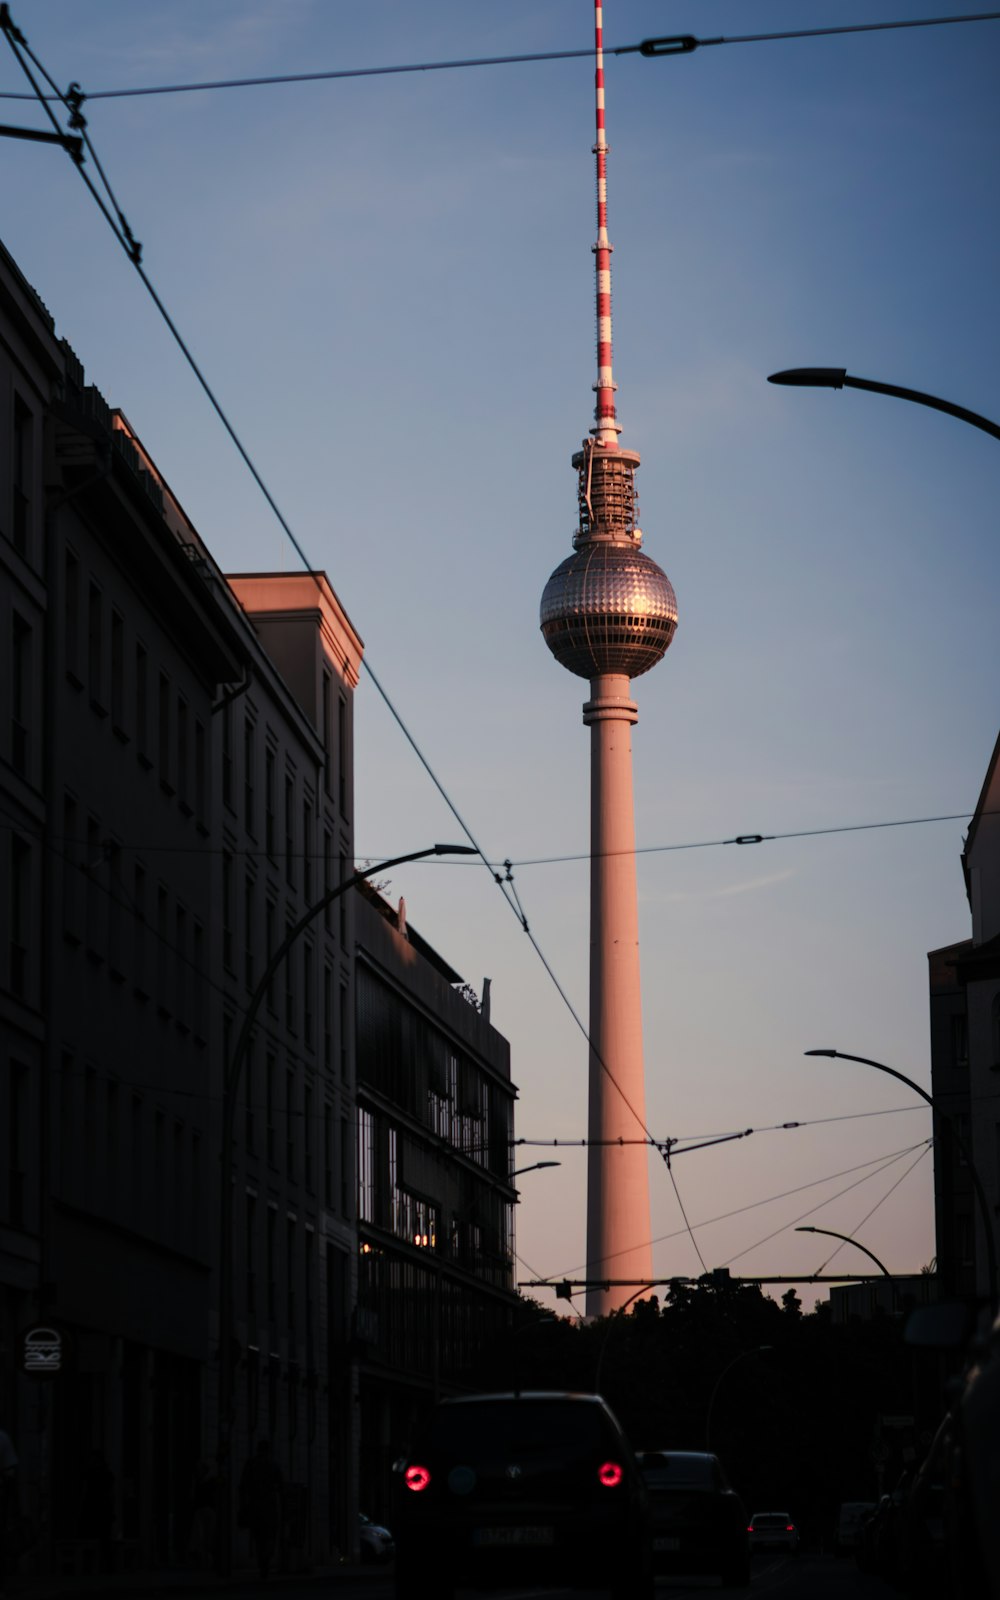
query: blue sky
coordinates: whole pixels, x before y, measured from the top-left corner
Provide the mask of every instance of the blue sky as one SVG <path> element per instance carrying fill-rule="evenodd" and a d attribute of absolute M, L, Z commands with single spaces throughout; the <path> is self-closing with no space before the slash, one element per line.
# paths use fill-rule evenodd
<path fill-rule="evenodd" d="M 939 394 L 996 418 L 1000 23 L 705 48 L 688 57 L 608 59 L 609 229 L 614 245 L 614 349 L 622 443 L 639 450 L 644 545 L 676 587 L 681 622 L 666 661 L 636 684 L 635 775 L 649 1123 L 658 1139 L 881 1111 L 889 1114 L 773 1132 L 677 1159 L 674 1173 L 707 1264 L 770 1273 L 814 1270 L 825 1253 L 791 1229 L 797 1220 L 852 1231 L 896 1270 L 915 1269 L 933 1256 L 930 1158 L 885 1197 L 912 1155 L 834 1201 L 859 1172 L 708 1226 L 706 1219 L 920 1143 L 930 1121 L 901 1088 L 861 1067 L 802 1061 L 809 1046 L 835 1045 L 928 1078 L 926 950 L 968 935 L 959 821 L 677 852 L 651 847 L 971 812 L 997 733 L 997 442 L 953 420 L 879 396 L 774 389 L 764 378 L 781 367 L 822 363 Z M 580 682 L 556 666 L 537 632 L 538 601 L 548 574 L 570 550 L 576 495 L 569 459 L 593 419 L 593 64 L 576 61 L 89 103 L 89 130 L 157 286 L 313 563 L 325 568 L 365 641 L 371 664 L 473 833 L 496 861 L 585 854 L 589 765 Z M 294 567 L 297 561 L 67 159 L 52 149 L 4 142 L 0 234 L 110 403 L 121 405 L 224 569 Z M 590 46 L 590 0 L 236 3 L 37 0 L 12 12 L 57 81 L 95 89 Z M 511 1040 L 522 1137 L 582 1139 L 586 1131 L 586 1045 L 484 869 L 415 865 L 392 875 L 412 922 L 478 987 L 492 976 L 494 1021 Z M 366 680 L 357 700 L 357 852 L 375 859 L 457 834 L 454 821 Z M 949 0 L 828 0 L 808 7 L 779 0 L 607 0 L 607 44 L 687 31 L 702 38 L 966 13 Z M 559 1169 L 524 1176 L 518 1219 L 520 1277 L 571 1275 L 583 1265 L 584 1151 L 568 1150 Z M 580 860 L 514 868 L 531 929 L 582 1016 L 587 1009 L 587 862 Z M 700 1271 L 665 1171 L 651 1167 L 656 1271 Z M 39 123 L 36 111 L 4 102 L 3 120 Z M 5 50 L 0 91 L 25 87 Z"/>

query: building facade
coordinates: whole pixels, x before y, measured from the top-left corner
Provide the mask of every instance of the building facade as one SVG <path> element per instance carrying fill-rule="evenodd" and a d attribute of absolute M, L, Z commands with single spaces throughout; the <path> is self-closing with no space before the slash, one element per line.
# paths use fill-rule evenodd
<path fill-rule="evenodd" d="M 935 1131 L 935 1206 L 938 1273 L 944 1294 L 989 1296 L 998 1247 L 997 1217 L 1000 1206 L 1000 889 L 1000 739 L 994 748 L 963 850 L 962 865 L 971 918 L 971 938 L 928 953 L 933 1099 L 949 1120 Z"/>
<path fill-rule="evenodd" d="M 469 1387 L 487 1349 L 499 1345 L 510 1329 L 515 1308 L 512 1163 L 514 1088 L 510 1079 L 509 1044 L 489 1023 L 488 984 L 479 1004 L 460 977 L 407 923 L 404 904 L 394 910 L 376 890 L 367 889 L 356 903 L 356 1009 L 359 1281 L 354 1333 L 360 1368 L 361 1437 L 360 1492 L 366 1513 L 388 1515 L 392 1462 L 404 1451 L 416 1418 L 431 1401 Z"/>

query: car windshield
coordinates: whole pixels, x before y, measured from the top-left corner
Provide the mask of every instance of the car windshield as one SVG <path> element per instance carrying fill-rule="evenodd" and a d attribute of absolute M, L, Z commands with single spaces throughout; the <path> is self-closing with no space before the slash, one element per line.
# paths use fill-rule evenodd
<path fill-rule="evenodd" d="M 681 1454 L 660 1456 L 647 1454 L 642 1461 L 642 1474 L 650 1489 L 681 1488 L 712 1489 L 718 1486 L 714 1460 L 710 1456 L 688 1455 Z"/>
<path fill-rule="evenodd" d="M 424 1440 L 426 1447 L 454 1458 L 480 1458 L 485 1452 L 515 1453 L 527 1457 L 534 1453 L 549 1453 L 555 1445 L 570 1455 L 591 1454 L 609 1442 L 604 1413 L 592 1404 L 567 1404 L 556 1401 L 513 1401 L 507 1402 L 472 1402 L 440 1407 Z"/>

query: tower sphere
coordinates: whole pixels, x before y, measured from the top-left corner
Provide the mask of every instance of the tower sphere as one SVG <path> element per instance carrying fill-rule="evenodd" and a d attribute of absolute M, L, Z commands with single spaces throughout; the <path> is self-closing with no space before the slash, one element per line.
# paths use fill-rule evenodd
<path fill-rule="evenodd" d="M 562 667 L 588 680 L 603 674 L 619 674 L 633 678 L 651 669 L 663 658 L 677 626 L 677 606 L 673 586 L 658 564 L 630 542 L 595 540 L 584 543 L 555 569 L 544 588 L 540 610 L 540 626 L 547 645 Z"/>

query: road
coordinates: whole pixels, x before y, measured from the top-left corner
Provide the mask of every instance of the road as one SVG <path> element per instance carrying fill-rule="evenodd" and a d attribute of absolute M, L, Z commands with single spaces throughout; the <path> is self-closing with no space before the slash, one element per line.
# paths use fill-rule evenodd
<path fill-rule="evenodd" d="M 894 1592 L 878 1579 L 860 1572 L 852 1561 L 805 1554 L 797 1557 L 760 1555 L 754 1558 L 750 1590 L 722 1589 L 717 1578 L 682 1577 L 658 1578 L 656 1591 L 657 1600 L 690 1600 L 710 1594 L 773 1597 L 777 1600 L 890 1600 Z M 225 1587 L 226 1600 L 260 1600 L 268 1594 L 276 1600 L 316 1600 L 321 1593 L 328 1600 L 393 1600 L 393 1584 L 390 1572 L 357 1572 L 297 1578 L 286 1577 L 265 1582 L 250 1580 Z M 604 1592 L 572 1589 L 545 1590 L 524 1587 L 490 1591 L 491 1600 L 598 1600 L 607 1600 Z M 484 1600 L 482 1590 L 459 1590 L 459 1600 Z M 187 1590 L 188 1600 L 201 1600 L 202 1594 L 219 1597 L 220 1590 Z M 433 1573 L 427 1573 L 427 1600 L 434 1600 Z"/>

